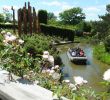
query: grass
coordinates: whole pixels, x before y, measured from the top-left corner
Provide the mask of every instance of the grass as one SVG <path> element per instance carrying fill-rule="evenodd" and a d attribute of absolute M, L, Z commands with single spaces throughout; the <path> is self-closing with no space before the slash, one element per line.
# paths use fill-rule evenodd
<path fill-rule="evenodd" d="M 76 36 L 75 37 L 74 42 L 87 43 L 89 43 L 91 41 L 91 37 L 87 36 L 80 37 Z"/>
<path fill-rule="evenodd" d="M 98 45 L 94 46 L 94 56 L 99 60 L 102 62 L 110 65 L 110 53 L 106 52 L 105 49 L 104 45 L 102 44 L 103 45 Z"/>

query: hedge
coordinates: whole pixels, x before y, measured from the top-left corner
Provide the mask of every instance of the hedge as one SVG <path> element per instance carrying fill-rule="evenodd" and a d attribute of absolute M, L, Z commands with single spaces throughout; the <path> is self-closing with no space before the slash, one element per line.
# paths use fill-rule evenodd
<path fill-rule="evenodd" d="M 47 11 L 45 10 L 39 10 L 38 13 L 38 17 L 39 23 L 42 23 L 47 24 Z"/>
<path fill-rule="evenodd" d="M 7 29 L 13 29 L 13 24 L 8 24 L 0 23 L 0 28 Z M 18 28 L 18 25 L 15 25 L 15 28 Z"/>
<path fill-rule="evenodd" d="M 43 24 L 40 24 L 40 26 L 41 32 L 45 34 L 46 35 L 55 36 L 59 36 L 64 39 L 65 38 L 66 38 L 70 41 L 74 41 L 74 39 L 75 31 L 73 30 L 62 28 L 55 26 Z"/>

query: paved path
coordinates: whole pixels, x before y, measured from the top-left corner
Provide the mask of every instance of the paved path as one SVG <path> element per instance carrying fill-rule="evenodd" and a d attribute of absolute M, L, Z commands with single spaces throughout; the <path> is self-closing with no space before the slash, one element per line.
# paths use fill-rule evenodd
<path fill-rule="evenodd" d="M 9 78 L 8 74 L 10 73 L 5 70 L 0 69 L 0 100 L 56 100 L 58 99 L 54 99 L 52 95 L 54 94 L 50 91 L 42 87 L 41 87 L 38 85 L 30 83 L 28 80 L 22 79 L 21 78 L 14 75 L 13 74 L 13 78 L 17 81 L 15 82 L 9 82 L 9 79 L 8 76 Z M 64 100 L 68 100 L 65 98 L 61 99 Z"/>
<path fill-rule="evenodd" d="M 5 87 L 4 85 L 0 85 L 0 90 L 16 100 L 52 100 L 52 92 L 40 87 L 41 86 L 35 85 L 24 84 L 18 83 L 12 83 L 8 84 L 5 84 Z"/>
<path fill-rule="evenodd" d="M 33 86 L 33 84 L 29 84 L 17 83 L 12 82 L 8 84 L 7 83 L 4 85 L 0 84 L 0 91 L 1 89 L 0 95 L 2 91 L 2 95 L 4 95 L 4 97 L 8 95 L 8 97 L 10 97 L 9 99 L 5 99 L 3 100 L 53 100 L 52 92 L 46 89 L 34 84 Z M 68 100 L 64 98 L 63 100 Z M 10 99 L 10 98 L 12 98 L 14 99 Z M 4 93 L 6 94 L 3 94 Z"/>

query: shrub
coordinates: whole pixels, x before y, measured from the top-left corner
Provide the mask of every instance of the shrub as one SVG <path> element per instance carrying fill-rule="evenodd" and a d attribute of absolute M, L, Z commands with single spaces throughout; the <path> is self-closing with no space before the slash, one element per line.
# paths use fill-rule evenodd
<path fill-rule="evenodd" d="M 68 29 L 64 28 L 62 28 L 55 26 L 42 24 L 40 25 L 41 29 L 41 30 L 45 35 L 56 36 L 58 37 L 59 36 L 64 39 L 65 38 L 66 38 L 71 41 L 74 41 L 74 37 L 75 31 L 73 30 Z"/>
<path fill-rule="evenodd" d="M 108 52 L 110 52 L 110 35 L 106 37 L 105 40 L 104 44 L 105 46 L 105 50 Z"/>
<path fill-rule="evenodd" d="M 13 24 L 8 24 L 0 23 L 0 28 L 7 29 L 13 29 Z M 15 25 L 15 28 L 18 28 L 18 25 Z"/>
<path fill-rule="evenodd" d="M 48 24 L 47 23 L 47 11 L 45 10 L 39 10 L 38 13 L 38 19 L 40 23 Z"/>
<path fill-rule="evenodd" d="M 106 51 L 104 45 L 103 44 L 101 45 L 96 45 L 94 48 L 94 54 L 96 58 L 104 63 L 109 64 L 110 64 L 110 54 L 107 52 Z"/>
<path fill-rule="evenodd" d="M 40 54 L 41 55 L 44 50 L 48 50 L 50 43 L 50 38 L 40 35 L 36 34 L 38 35 L 29 36 L 25 36 L 23 37 L 25 42 L 24 47 L 26 50 L 28 52 L 34 56 L 36 56 L 38 54 L 39 55 Z"/>

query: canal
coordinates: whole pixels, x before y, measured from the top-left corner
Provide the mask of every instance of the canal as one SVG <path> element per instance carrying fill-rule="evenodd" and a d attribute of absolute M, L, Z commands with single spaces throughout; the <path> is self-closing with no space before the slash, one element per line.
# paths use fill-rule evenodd
<path fill-rule="evenodd" d="M 60 51 L 60 56 L 64 65 L 63 71 L 64 75 L 65 80 L 66 79 L 70 79 L 71 82 L 73 82 L 73 76 L 82 76 L 86 81 L 87 79 L 88 83 L 87 85 L 91 87 L 96 91 L 101 91 L 105 90 L 105 86 L 104 88 L 103 86 L 100 82 L 104 81 L 103 80 L 103 73 L 107 70 L 109 66 L 103 63 L 102 63 L 94 58 L 93 55 L 93 47 L 89 44 L 83 44 L 79 43 L 81 44 L 70 44 L 62 45 L 58 46 L 58 48 Z M 77 47 L 77 46 L 81 47 L 85 52 L 87 57 L 88 58 L 87 63 L 86 65 L 77 65 L 69 61 L 69 60 L 66 53 L 69 47 Z"/>

